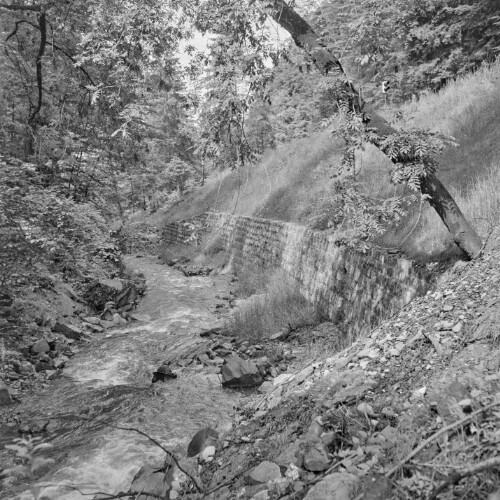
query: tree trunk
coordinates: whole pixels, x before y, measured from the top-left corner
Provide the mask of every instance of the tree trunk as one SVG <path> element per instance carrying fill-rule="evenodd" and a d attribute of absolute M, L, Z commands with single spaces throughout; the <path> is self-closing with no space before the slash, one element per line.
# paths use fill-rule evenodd
<path fill-rule="evenodd" d="M 421 177 L 421 193 L 430 196 L 430 204 L 436 211 L 451 234 L 456 244 L 471 260 L 480 255 L 482 247 L 482 242 L 474 229 L 465 218 L 453 198 L 436 176 L 432 174 Z M 327 74 L 333 71 L 345 77 L 345 72 L 340 62 L 331 51 L 324 46 L 312 28 L 298 13 L 282 0 L 274 0 L 272 15 L 273 19 L 283 28 L 290 33 L 296 45 L 304 49 L 310 56 L 322 73 Z M 376 113 L 364 107 L 358 91 L 349 80 L 345 78 L 346 90 L 352 95 L 355 112 L 364 113 L 366 121 L 370 123 L 370 128 L 374 128 L 381 137 L 397 132 L 387 121 Z"/>

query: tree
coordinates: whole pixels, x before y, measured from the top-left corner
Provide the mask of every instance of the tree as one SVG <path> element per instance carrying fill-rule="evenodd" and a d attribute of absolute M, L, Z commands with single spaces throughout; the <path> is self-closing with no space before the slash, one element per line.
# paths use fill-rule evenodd
<path fill-rule="evenodd" d="M 271 16 L 282 27 L 288 31 L 296 44 L 307 52 L 322 73 L 336 75 L 342 81 L 342 91 L 338 97 L 343 101 L 340 105 L 349 107 L 349 111 L 357 115 L 364 125 L 369 127 L 374 134 L 372 140 L 391 160 L 395 164 L 401 163 L 401 156 L 389 154 L 387 138 L 397 138 L 398 132 L 384 119 L 368 106 L 365 106 L 355 86 L 349 81 L 339 60 L 320 40 L 317 34 L 305 20 L 283 0 L 274 0 L 270 3 L 265 2 Z M 426 163 L 427 158 L 422 158 L 421 171 L 418 176 L 421 193 L 428 198 L 430 203 L 439 215 L 450 232 L 457 246 L 470 258 L 475 258 L 480 254 L 482 247 L 482 242 L 474 229 L 463 215 L 453 198 L 434 174 L 434 165 Z"/>

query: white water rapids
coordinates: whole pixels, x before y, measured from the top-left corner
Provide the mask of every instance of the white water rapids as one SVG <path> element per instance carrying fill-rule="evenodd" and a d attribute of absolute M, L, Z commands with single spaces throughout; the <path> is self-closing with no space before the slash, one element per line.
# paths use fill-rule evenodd
<path fill-rule="evenodd" d="M 40 481 L 53 485 L 45 492 L 51 500 L 84 498 L 81 493 L 114 493 L 127 490 L 135 473 L 145 463 L 157 463 L 164 458 L 164 452 L 142 436 L 134 432 L 119 430 L 112 426 L 136 427 L 166 445 L 180 457 L 185 457 L 187 443 L 199 429 L 209 425 L 222 431 L 230 425 L 233 407 L 241 398 L 237 393 L 222 389 L 216 368 L 190 366 L 179 370 L 177 379 L 151 385 L 152 372 L 165 361 L 171 361 L 191 351 L 198 344 L 205 341 L 198 334 L 217 325 L 217 317 L 211 312 L 217 302 L 216 295 L 227 295 L 229 289 L 228 276 L 186 277 L 177 271 L 162 265 L 153 257 L 136 258 L 128 257 L 127 266 L 143 272 L 147 281 L 147 291 L 136 312 L 150 319 L 143 322 L 133 322 L 102 334 L 96 334 L 95 338 L 70 360 L 62 375 L 35 397 L 30 397 L 20 405 L 19 411 L 28 419 L 52 419 L 44 439 L 55 447 L 49 454 L 56 462 Z M 32 498 L 24 485 L 23 498 Z"/>

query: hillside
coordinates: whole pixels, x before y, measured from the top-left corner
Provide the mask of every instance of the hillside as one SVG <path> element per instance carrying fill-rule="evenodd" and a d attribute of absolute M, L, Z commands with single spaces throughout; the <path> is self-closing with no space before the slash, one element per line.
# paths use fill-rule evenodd
<path fill-rule="evenodd" d="M 455 81 L 437 93 L 428 92 L 417 101 L 398 107 L 384 107 L 380 111 L 389 121 L 404 129 L 425 128 L 452 136 L 457 144 L 444 150 L 439 160 L 440 166 L 438 174 L 442 181 L 450 190 L 467 217 L 474 221 L 482 235 L 486 235 L 490 225 L 498 218 L 499 206 L 494 187 L 499 182 L 500 130 L 495 124 L 500 120 L 500 64 L 496 63 Z M 333 181 L 330 175 L 341 163 L 343 143 L 326 130 L 281 146 L 265 153 L 259 162 L 210 177 L 204 185 L 168 211 L 163 221 L 182 220 L 209 210 L 295 222 L 322 229 L 322 223 L 328 210 Z M 411 256 L 439 256 L 453 247 L 441 222 L 425 203 L 420 215 L 418 205 L 413 208 L 414 215 L 404 219 L 403 223 L 375 242 L 382 247 L 399 248 Z M 390 184 L 388 172 L 390 164 L 373 146 L 357 155 L 357 179 L 361 189 L 383 199 L 401 192 L 401 188 Z"/>

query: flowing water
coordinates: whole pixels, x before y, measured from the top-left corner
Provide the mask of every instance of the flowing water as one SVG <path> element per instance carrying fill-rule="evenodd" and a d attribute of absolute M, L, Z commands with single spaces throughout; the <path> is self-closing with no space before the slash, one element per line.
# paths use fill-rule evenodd
<path fill-rule="evenodd" d="M 76 490 L 68 490 L 60 485 L 71 485 L 86 493 L 126 491 L 135 473 L 145 463 L 157 463 L 165 456 L 160 448 L 133 431 L 117 430 L 115 426 L 136 428 L 148 434 L 183 458 L 189 439 L 201 428 L 209 425 L 220 430 L 230 427 L 233 406 L 238 403 L 239 394 L 221 388 L 216 368 L 190 366 L 182 369 L 177 379 L 151 385 L 152 372 L 163 362 L 174 360 L 204 342 L 198 333 L 217 325 L 218 320 L 212 311 L 217 302 L 216 295 L 226 295 L 230 287 L 226 276 L 186 277 L 177 271 L 162 265 L 153 257 L 128 257 L 127 266 L 143 272 L 147 281 L 147 291 L 136 311 L 146 319 L 141 322 L 134 322 L 98 335 L 70 360 L 62 376 L 52 382 L 42 393 L 23 402 L 19 411 L 28 419 L 52 418 L 44 439 L 55 447 L 49 455 L 56 461 L 42 481 L 59 485 L 48 494 L 51 499 L 75 499 L 85 498 Z"/>

